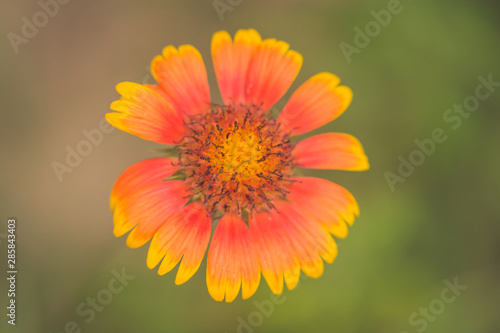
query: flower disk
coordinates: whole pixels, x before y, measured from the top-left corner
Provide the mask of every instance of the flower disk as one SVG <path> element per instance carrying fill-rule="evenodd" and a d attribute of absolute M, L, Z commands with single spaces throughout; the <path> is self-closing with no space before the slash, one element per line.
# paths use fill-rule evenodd
<path fill-rule="evenodd" d="M 276 199 L 286 197 L 292 174 L 292 146 L 290 142 L 289 135 L 280 130 L 280 124 L 270 118 L 268 114 L 260 112 L 260 108 L 253 106 L 215 105 L 211 111 L 203 115 L 192 116 L 186 126 L 189 130 L 178 148 L 180 156 L 178 166 L 182 167 L 186 176 L 186 182 L 192 191 L 192 200 L 201 200 L 209 215 L 217 212 L 241 214 L 264 211 L 275 208 L 272 202 Z"/>

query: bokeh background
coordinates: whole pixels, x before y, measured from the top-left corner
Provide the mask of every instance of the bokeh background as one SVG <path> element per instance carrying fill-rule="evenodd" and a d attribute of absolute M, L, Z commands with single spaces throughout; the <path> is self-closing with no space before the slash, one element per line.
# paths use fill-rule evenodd
<path fill-rule="evenodd" d="M 500 223 L 499 196 L 500 90 L 498 86 L 455 130 L 442 118 L 447 110 L 475 93 L 479 75 L 500 82 L 499 4 L 494 1 L 400 1 L 402 11 L 370 38 L 370 42 L 347 59 L 340 46 L 342 42 L 355 46 L 356 26 L 363 30 L 374 18 L 370 12 L 387 9 L 392 1 L 277 1 L 221 0 L 214 3 L 229 8 L 219 16 L 213 1 L 72 1 L 59 5 L 58 12 L 16 51 L 9 38 L 9 32 L 22 36 L 23 16 L 32 22 L 41 5 L 35 1 L 4 1 L 1 5 L 0 81 L 1 109 L 0 128 L 1 142 L 1 276 L 6 275 L 6 246 L 7 218 L 17 218 L 17 326 L 7 325 L 5 313 L 7 304 L 5 277 L 1 279 L 1 332 L 386 332 L 500 332 Z M 317 72 L 328 71 L 337 74 L 354 92 L 354 101 L 344 115 L 314 133 L 333 131 L 351 133 L 361 140 L 370 159 L 371 170 L 360 173 L 336 171 L 305 171 L 305 174 L 325 177 L 348 188 L 358 200 L 362 211 L 346 239 L 339 240 L 339 256 L 320 279 L 304 279 L 294 291 L 287 290 L 271 310 L 261 311 L 256 303 L 269 305 L 271 291 L 263 281 L 257 293 L 249 300 L 217 304 L 206 291 L 205 260 L 197 274 L 183 286 L 174 286 L 175 273 L 160 276 L 146 267 L 147 246 L 133 250 L 126 247 L 124 237 L 115 239 L 107 200 L 114 181 L 125 168 L 140 160 L 156 156 L 154 144 L 117 130 L 103 134 L 103 138 L 77 166 L 59 178 L 54 170 L 54 162 L 66 164 L 67 147 L 74 149 L 86 139 L 82 131 L 97 130 L 111 102 L 119 97 L 114 88 L 119 81 L 154 82 L 148 70 L 150 61 L 165 45 L 195 44 L 205 59 L 214 100 L 220 100 L 210 57 L 210 36 L 223 28 L 233 35 L 238 28 L 256 28 L 264 38 L 274 37 L 286 41 L 305 58 L 303 66 L 291 90 Z M 406 159 L 418 148 L 414 141 L 428 139 L 435 128 L 442 128 L 448 137 L 407 177 L 391 189 L 386 179 L 387 172 L 398 173 L 399 155 Z M 100 292 L 102 298 L 114 273 L 123 271 L 135 278 L 92 317 L 79 315 L 75 310 Z M 448 304 L 440 301 L 447 284 L 455 281 L 467 287 Z M 427 318 L 418 312 L 432 306 Z"/>

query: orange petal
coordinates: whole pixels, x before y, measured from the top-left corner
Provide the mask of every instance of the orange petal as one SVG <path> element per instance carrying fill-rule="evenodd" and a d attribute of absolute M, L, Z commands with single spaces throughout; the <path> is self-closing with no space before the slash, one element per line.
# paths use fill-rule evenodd
<path fill-rule="evenodd" d="M 355 216 L 359 215 L 359 209 L 356 201 L 350 192 L 341 186 L 324 179 L 308 177 L 297 177 L 289 188 L 290 193 L 288 194 L 287 199 L 294 204 L 301 213 L 307 218 L 317 222 L 324 226 L 334 237 L 345 238 L 349 232 L 345 222 L 352 226 Z"/>
<path fill-rule="evenodd" d="M 320 127 L 333 120 L 343 113 L 350 103 L 352 99 L 352 93 L 351 89 L 345 86 L 338 86 L 340 79 L 336 76 L 330 73 L 319 73 L 308 80 L 299 87 L 292 95 L 290 99 L 283 109 L 278 119 L 282 123 L 282 128 L 286 131 L 291 131 L 293 135 L 304 133 Z"/>
<path fill-rule="evenodd" d="M 289 44 L 275 39 L 266 39 L 261 43 L 252 57 L 248 69 L 246 83 L 246 96 L 247 104 L 260 105 L 262 102 L 262 109 L 265 111 L 272 107 L 287 91 L 295 79 L 302 65 L 302 56 L 298 53 L 289 49 Z"/>
<path fill-rule="evenodd" d="M 238 104 L 242 103 L 247 104 L 245 96 L 245 87 L 246 75 L 251 57 L 262 40 L 260 36 L 256 30 L 252 29 L 245 30 L 241 29 L 236 32 L 234 43 L 233 43 L 230 35 L 225 31 L 219 31 L 212 36 L 211 50 L 214 67 L 220 91 L 225 104 L 229 104 L 233 103 Z"/>
<path fill-rule="evenodd" d="M 175 173 L 180 168 L 173 165 L 177 163 L 177 159 L 169 158 L 154 158 L 152 159 L 144 160 L 136 163 L 126 169 L 117 179 L 113 187 L 110 199 L 110 210 L 114 209 L 117 201 L 126 197 L 139 189 L 159 182 Z"/>
<path fill-rule="evenodd" d="M 341 133 L 326 133 L 311 137 L 300 142 L 296 145 L 292 153 L 296 160 L 298 166 L 306 168 L 323 169 L 335 169 L 355 171 L 367 170 L 369 166 L 367 157 L 360 142 L 354 137 L 350 135 Z"/>
<path fill-rule="evenodd" d="M 160 181 L 144 187 L 117 201 L 114 212 L 114 234 L 118 237 L 133 229 L 128 236 L 127 241 L 127 245 L 132 248 L 136 248 L 141 246 L 151 239 L 161 226 L 176 212 L 183 207 L 187 200 L 183 198 L 187 195 L 187 189 L 182 181 Z"/>
<path fill-rule="evenodd" d="M 215 33 L 212 40 L 212 56 L 221 94 L 225 103 L 229 104 L 233 102 L 237 104 L 242 103 L 246 105 L 262 105 L 264 111 L 268 109 L 282 97 L 291 85 L 299 71 L 302 64 L 302 56 L 294 51 L 290 50 L 287 43 L 273 39 L 262 40 L 258 32 L 253 29 L 239 30 L 236 34 L 233 43 L 228 32 L 222 31 Z"/>
<path fill-rule="evenodd" d="M 306 218 L 294 207 L 295 203 L 290 203 L 283 201 L 277 204 L 278 212 L 274 211 L 258 214 L 250 222 L 250 229 L 256 246 L 263 275 L 274 294 L 282 293 L 284 279 L 288 288 L 292 289 L 297 285 L 300 275 L 300 269 L 307 275 L 315 278 L 321 276 L 323 271 L 323 261 L 332 262 L 337 253 L 336 244 L 320 223 Z"/>
<path fill-rule="evenodd" d="M 276 294 L 281 294 L 283 290 L 283 279 L 284 277 L 290 290 L 297 284 L 300 276 L 300 265 L 297 258 L 294 256 L 293 247 L 287 234 L 283 230 L 285 227 L 282 218 L 276 219 L 271 215 L 267 213 L 256 214 L 251 220 L 250 218 L 250 230 L 259 258 L 262 274 L 269 286 L 272 292 Z"/>
<path fill-rule="evenodd" d="M 217 301 L 221 301 L 225 298 L 226 302 L 232 302 L 237 296 L 241 285 L 243 299 L 248 298 L 255 293 L 260 281 L 260 273 L 257 255 L 255 251 L 249 230 L 241 218 L 237 215 L 225 214 L 219 222 L 211 241 L 207 259 L 207 284 L 210 295 Z"/>
<path fill-rule="evenodd" d="M 171 45 L 164 48 L 162 54 L 155 57 L 152 62 L 151 66 L 152 74 L 165 94 L 169 103 L 175 108 L 179 114 L 186 114 L 191 115 L 199 113 L 204 113 L 210 109 L 210 95 L 209 88 L 205 66 L 201 55 L 197 49 L 190 45 L 182 45 L 177 49 Z"/>
<path fill-rule="evenodd" d="M 199 202 L 196 202 L 183 207 L 169 218 L 157 232 L 152 239 L 147 258 L 147 265 L 151 269 L 157 266 L 159 262 L 163 259 L 158 272 L 161 276 L 170 271 L 183 258 L 178 270 L 176 278 L 176 284 L 182 284 L 191 278 L 198 269 L 208 246 L 210 235 L 211 220 Z"/>
<path fill-rule="evenodd" d="M 122 95 L 121 99 L 113 102 L 109 108 L 119 112 L 107 113 L 106 118 L 109 123 L 117 128 L 147 140 L 153 141 L 162 144 L 172 144 L 180 140 L 184 135 L 185 127 L 182 120 L 169 103 L 159 94 L 146 86 L 130 82 L 121 82 L 116 87 L 117 91 Z"/>

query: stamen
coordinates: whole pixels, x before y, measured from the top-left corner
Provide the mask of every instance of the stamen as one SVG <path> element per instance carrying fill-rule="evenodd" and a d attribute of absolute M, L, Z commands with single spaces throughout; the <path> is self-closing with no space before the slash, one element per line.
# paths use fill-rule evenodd
<path fill-rule="evenodd" d="M 211 111 L 203 115 L 197 114 L 184 122 L 190 131 L 179 143 L 179 162 L 173 165 L 183 168 L 186 176 L 184 181 L 197 200 L 201 200 L 210 215 L 230 212 L 244 216 L 250 216 L 254 213 L 269 210 L 277 210 L 274 201 L 283 199 L 289 193 L 286 189 L 293 180 L 291 179 L 293 166 L 292 149 L 288 134 L 280 130 L 280 124 L 275 120 L 270 118 L 270 112 L 262 112 L 262 103 L 258 106 L 233 105 L 212 105 Z"/>

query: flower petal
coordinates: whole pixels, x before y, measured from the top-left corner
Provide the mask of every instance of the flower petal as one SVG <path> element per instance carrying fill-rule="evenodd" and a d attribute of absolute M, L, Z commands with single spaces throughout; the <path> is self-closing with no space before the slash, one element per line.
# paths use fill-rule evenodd
<path fill-rule="evenodd" d="M 260 281 L 260 273 L 257 255 L 255 251 L 249 230 L 241 218 L 237 215 L 225 214 L 219 222 L 211 241 L 207 259 L 207 284 L 210 295 L 217 301 L 221 301 L 225 298 L 226 302 L 230 302 L 235 299 L 241 286 L 243 299 L 248 298 L 255 293 Z"/>
<path fill-rule="evenodd" d="M 326 133 L 311 137 L 300 142 L 294 147 L 293 154 L 299 167 L 319 169 L 335 169 L 355 171 L 367 170 L 369 166 L 367 157 L 360 142 L 354 137 L 350 135 L 342 133 Z"/>
<path fill-rule="evenodd" d="M 307 132 L 320 127 L 333 120 L 343 113 L 352 101 L 352 93 L 351 89 L 345 86 L 338 86 L 340 79 L 336 76 L 330 73 L 324 73 L 320 73 L 312 77 L 300 86 L 292 95 L 290 99 L 283 109 L 278 119 L 282 123 L 282 128 L 286 131 L 291 131 L 292 135 L 296 135 Z"/>
<path fill-rule="evenodd" d="M 302 56 L 293 50 L 289 50 L 289 44 L 275 39 L 267 39 L 263 41 L 257 31 L 253 29 L 240 30 L 236 33 L 233 44 L 229 34 L 223 30 L 215 34 L 212 40 L 212 56 L 215 70 L 223 99 L 226 104 L 232 103 L 250 105 L 262 105 L 262 110 L 266 111 L 284 95 L 296 77 L 302 65 Z"/>
<path fill-rule="evenodd" d="M 287 197 L 306 218 L 317 222 L 324 226 L 334 237 L 345 238 L 349 232 L 345 222 L 352 226 L 355 216 L 359 215 L 359 209 L 356 201 L 350 192 L 341 186 L 324 179 L 308 177 L 297 177 L 295 182 L 288 189 L 290 192 Z"/>
<path fill-rule="evenodd" d="M 184 136 L 185 128 L 182 120 L 169 103 L 159 94 L 146 86 L 130 82 L 121 82 L 116 87 L 117 91 L 122 95 L 121 99 L 113 102 L 109 108 L 119 112 L 107 113 L 106 118 L 109 123 L 117 128 L 147 140 L 153 141 L 162 144 L 172 144 L 180 140 Z"/>
<path fill-rule="evenodd" d="M 180 169 L 178 167 L 173 165 L 177 163 L 177 159 L 169 158 L 154 158 L 138 162 L 127 168 L 117 179 L 113 187 L 110 199 L 110 207 L 113 211 L 118 200 L 121 200 L 141 188 L 157 183 L 170 176 Z"/>
<path fill-rule="evenodd" d="M 268 213 L 257 214 L 250 220 L 250 231 L 259 257 L 259 261 L 263 276 L 273 293 L 278 294 L 282 293 L 283 289 L 283 277 L 287 275 L 287 285 L 290 290 L 298 283 L 300 275 L 300 266 L 297 259 L 293 255 L 290 242 L 286 234 L 281 230 L 285 227 L 281 219 L 276 220 Z"/>
<path fill-rule="evenodd" d="M 233 43 L 230 35 L 225 31 L 220 31 L 214 34 L 211 43 L 211 50 L 214 67 L 220 91 L 225 104 L 229 104 L 233 103 L 238 104 L 242 103 L 247 104 L 245 96 L 245 84 L 247 71 L 251 57 L 258 46 L 262 41 L 260 36 L 256 30 L 252 29 L 244 30 L 242 29 L 237 31 Z"/>
<path fill-rule="evenodd" d="M 250 221 L 250 230 L 255 243 L 263 275 L 274 294 L 281 294 L 283 287 L 283 277 L 288 288 L 292 289 L 297 285 L 300 275 L 300 269 L 308 276 L 316 278 L 322 275 L 323 269 L 323 260 L 332 263 L 337 253 L 337 248 L 333 239 L 319 223 L 302 216 L 298 210 L 294 208 L 295 203 L 282 201 L 277 204 L 277 211 L 258 214 Z"/>
<path fill-rule="evenodd" d="M 167 97 L 168 102 L 173 106 L 178 113 L 190 115 L 207 112 L 210 108 L 210 95 L 206 69 L 201 55 L 197 49 L 190 45 L 182 45 L 177 49 L 171 45 L 164 48 L 162 54 L 155 57 L 152 62 L 151 67 L 152 74 Z"/>
<path fill-rule="evenodd" d="M 289 49 L 289 44 L 275 39 L 265 39 L 257 49 L 251 59 L 247 75 L 246 84 L 246 99 L 249 104 L 258 105 L 262 102 L 262 109 L 265 111 L 272 107 L 287 91 L 295 79 L 302 65 L 302 56 L 298 53 Z"/>
<path fill-rule="evenodd" d="M 134 228 L 127 237 L 127 245 L 132 248 L 140 247 L 153 237 L 160 227 L 170 219 L 174 213 L 181 209 L 185 204 L 187 199 L 183 198 L 187 195 L 187 189 L 182 181 L 160 181 L 144 187 L 134 192 L 116 203 L 114 214 L 114 219 L 115 227 L 114 232 L 117 237 L 121 236 L 132 228 Z"/>
<path fill-rule="evenodd" d="M 205 253 L 209 242 L 211 229 L 211 220 L 207 215 L 200 202 L 195 202 L 182 208 L 170 217 L 156 233 L 153 238 L 148 253 L 147 262 L 147 266 L 151 269 L 157 266 L 159 262 L 163 259 L 158 272 L 161 276 L 170 271 L 183 258 L 178 270 L 175 282 L 177 284 L 182 284 L 191 278 L 198 269 Z"/>

